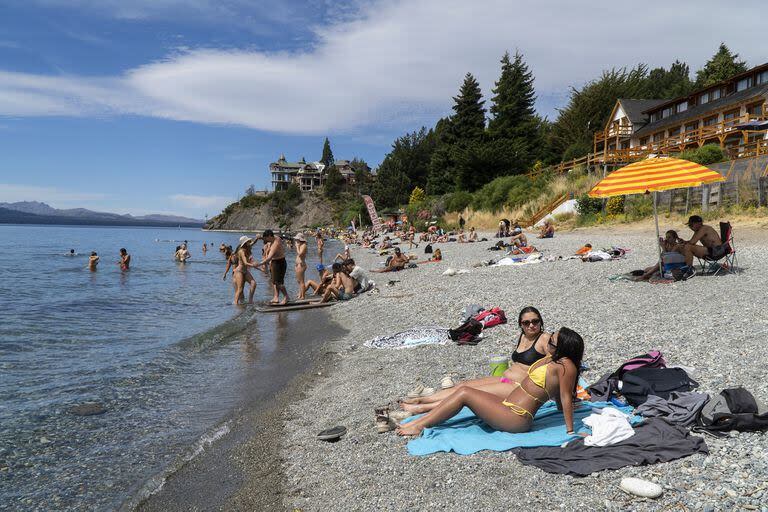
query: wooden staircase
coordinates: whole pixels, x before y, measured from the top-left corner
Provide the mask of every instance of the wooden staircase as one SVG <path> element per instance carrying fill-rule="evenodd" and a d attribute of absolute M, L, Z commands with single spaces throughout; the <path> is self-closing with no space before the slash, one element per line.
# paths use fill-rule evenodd
<path fill-rule="evenodd" d="M 531 227 L 566 201 L 570 199 L 571 194 L 567 193 L 556 198 L 536 212 L 530 217 L 520 221 L 521 226 Z"/>

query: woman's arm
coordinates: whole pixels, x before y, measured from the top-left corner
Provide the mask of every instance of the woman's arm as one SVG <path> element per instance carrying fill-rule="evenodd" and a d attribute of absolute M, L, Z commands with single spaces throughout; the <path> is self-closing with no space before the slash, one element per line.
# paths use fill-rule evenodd
<path fill-rule="evenodd" d="M 577 371 L 573 363 L 568 360 L 562 360 L 562 364 L 557 367 L 562 373 L 559 377 L 559 401 L 563 411 L 567 432 L 574 433 L 573 410 L 573 397 L 576 381 Z"/>
<path fill-rule="evenodd" d="M 229 257 L 227 260 L 227 263 L 223 277 L 223 280 L 225 280 L 232 265 L 231 259 Z"/>

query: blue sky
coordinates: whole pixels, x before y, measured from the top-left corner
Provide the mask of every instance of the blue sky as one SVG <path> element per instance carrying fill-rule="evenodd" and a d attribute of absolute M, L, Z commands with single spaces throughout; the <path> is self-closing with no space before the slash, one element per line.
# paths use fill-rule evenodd
<path fill-rule="evenodd" d="M 723 40 L 753 66 L 768 60 L 758 0 L 728 6 L 720 2 L 647 2 L 642 9 L 629 9 L 612 2 L 594 1 L 588 10 L 583 3 L 566 1 L 536 2 L 433 0 L 300 0 L 278 1 L 211 0 L 5 0 L 0 6 L 0 201 L 43 200 L 57 207 L 80 207 L 136 214 L 163 212 L 194 216 L 213 215 L 250 185 L 268 187 L 268 164 L 284 152 L 289 159 L 319 159 L 323 138 L 329 135 L 336 158 L 362 157 L 375 166 L 387 151 L 393 138 L 447 114 L 464 73 L 471 71 L 479 78 L 486 98 L 498 73 L 498 60 L 505 50 L 523 52 L 536 77 L 539 112 L 552 118 L 567 99 L 568 89 L 596 76 L 602 69 L 645 62 L 655 67 L 684 59 L 696 70 Z"/>

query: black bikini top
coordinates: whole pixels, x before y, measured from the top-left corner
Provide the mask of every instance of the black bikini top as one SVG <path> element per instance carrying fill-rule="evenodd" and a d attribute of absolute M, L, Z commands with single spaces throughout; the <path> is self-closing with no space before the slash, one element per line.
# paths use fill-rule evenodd
<path fill-rule="evenodd" d="M 512 361 L 526 365 L 526 366 L 530 366 L 539 360 L 545 357 L 545 355 L 538 352 L 535 347 L 538 340 L 543 333 L 543 331 L 538 334 L 538 335 L 529 349 L 522 352 L 516 351 L 512 353 Z M 516 350 L 519 345 L 523 335 L 521 332 L 517 345 Z"/>

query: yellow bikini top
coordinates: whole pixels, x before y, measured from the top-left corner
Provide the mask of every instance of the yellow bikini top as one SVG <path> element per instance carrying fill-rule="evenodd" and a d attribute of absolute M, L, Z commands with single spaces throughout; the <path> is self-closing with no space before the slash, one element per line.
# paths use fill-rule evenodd
<path fill-rule="evenodd" d="M 542 389 L 546 390 L 546 383 L 547 367 L 551 362 L 551 358 L 552 357 L 548 356 L 544 358 L 531 365 L 528 371 L 528 376 L 532 382 Z M 538 364 L 541 362 L 546 360 L 546 363 L 542 364 Z"/>

